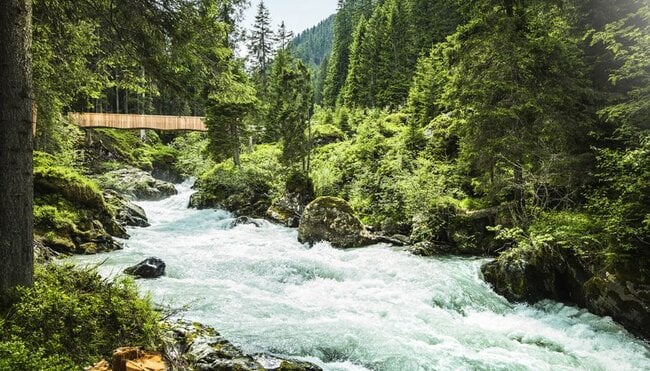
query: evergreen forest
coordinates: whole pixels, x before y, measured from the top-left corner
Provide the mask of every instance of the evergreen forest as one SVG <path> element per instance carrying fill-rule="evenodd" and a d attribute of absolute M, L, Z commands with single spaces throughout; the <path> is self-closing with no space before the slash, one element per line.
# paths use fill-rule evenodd
<path fill-rule="evenodd" d="M 275 314 L 262 313 L 267 302 L 248 305 L 228 297 L 208 308 L 231 314 L 216 321 L 232 344 L 211 328 L 174 321 L 184 312 L 193 321 L 192 299 L 183 308 L 162 302 L 150 285 L 144 293 L 130 276 L 106 277 L 101 258 L 89 269 L 74 259 L 123 253 L 142 240 L 139 230 L 159 231 L 157 202 L 182 195 L 184 181 L 191 183 L 192 193 L 183 205 L 204 218 L 190 227 L 188 246 L 213 232 L 214 225 L 255 241 L 251 230 L 284 228 L 275 245 L 278 257 L 267 267 L 262 246 L 255 249 L 254 274 L 273 274 L 270 293 L 322 280 L 331 285 L 349 281 L 348 271 L 331 273 L 317 259 L 342 259 L 333 265 L 343 266 L 367 249 L 385 252 L 362 261 L 369 272 L 397 271 L 360 282 L 358 287 L 415 273 L 431 279 L 427 264 L 455 264 L 467 268 L 493 300 L 458 285 L 455 293 L 427 301 L 468 321 L 474 311 L 492 311 L 507 318 L 521 304 L 550 316 L 559 316 L 548 301 L 583 311 L 568 317 L 610 318 L 588 335 L 575 329 L 567 336 L 590 342 L 605 332 L 637 356 L 628 369 L 650 367 L 650 25 L 650 3 L 645 0 L 338 0 L 336 12 L 296 35 L 282 22 L 276 23 L 264 0 L 9 0 L 0 10 L 8 15 L 19 8 L 27 21 L 17 34 L 28 40 L 23 58 L 3 46 L 0 67 L 7 71 L 12 55 L 32 83 L 21 93 L 0 95 L 3 128 L 25 121 L 34 127 L 14 132 L 33 144 L 23 151 L 31 168 L 18 168 L 11 131 L 0 131 L 1 203 L 16 199 L 9 169 L 31 176 L 23 184 L 34 192 L 23 204 L 34 211 L 16 224 L 19 213 L 9 206 L 0 216 L 0 279 L 0 370 L 77 370 L 113 358 L 117 347 L 140 346 L 139 360 L 158 354 L 164 369 L 310 370 L 527 369 L 543 368 L 614 369 L 612 363 L 588 363 L 599 343 L 567 364 L 558 354 L 541 357 L 550 363 L 521 364 L 463 355 L 457 363 L 414 357 L 429 354 L 417 347 L 398 353 L 407 340 L 384 340 L 391 348 L 373 348 L 371 339 L 384 339 L 384 327 L 358 335 L 351 308 L 332 314 L 351 335 L 331 335 L 307 316 L 299 329 L 327 343 L 295 345 L 291 332 L 276 332 L 263 318 L 291 320 L 289 298 Z M 111 128 L 80 128 L 71 113 L 201 117 L 206 131 L 122 130 Z M 508 341 L 573 354 L 566 344 L 527 334 L 515 338 L 513 329 Z M 234 281 L 255 293 L 262 285 L 241 271 L 228 274 L 217 286 L 226 292 Z M 480 355 L 473 341 L 514 352 L 513 347 L 467 332 L 457 341 Z M 259 334 L 223 324 L 246 322 L 246 307 L 258 309 Z M 32 120 L 11 121 L 9 107 L 20 99 L 31 108 Z M 238 252 L 215 257 L 241 270 Z M 167 279 L 191 275 L 168 261 Z M 297 251 L 314 253 L 306 262 L 285 260 Z M 399 330 L 431 345 L 415 328 L 405 325 Z M 256 14 L 249 30 L 241 25 L 248 6 Z M 337 303 L 337 289 L 327 286 L 332 297 L 307 300 Z M 0 84 L 13 87 L 12 73 L 1 73 Z M 283 236 L 300 241 L 289 251 Z M 383 300 L 389 290 L 370 291 Z M 157 248 L 173 240 L 150 241 Z M 9 26 L 3 26 L 0 36 L 8 39 Z M 309 305 L 301 313 L 319 312 Z M 400 270 L 405 258 L 412 268 Z"/>

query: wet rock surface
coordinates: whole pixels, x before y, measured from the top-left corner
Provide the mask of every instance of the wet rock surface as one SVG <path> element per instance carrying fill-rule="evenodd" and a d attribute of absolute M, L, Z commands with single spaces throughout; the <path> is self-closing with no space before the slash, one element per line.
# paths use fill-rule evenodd
<path fill-rule="evenodd" d="M 124 273 L 138 277 L 143 278 L 156 278 L 164 275 L 165 273 L 166 264 L 160 259 L 155 257 L 150 257 L 133 266 L 129 267 L 124 270 Z"/>
<path fill-rule="evenodd" d="M 110 189 L 125 195 L 133 199 L 150 201 L 163 199 L 170 196 L 177 194 L 177 190 L 172 183 L 156 179 L 149 173 L 140 169 L 129 167 L 108 172 L 96 178 L 102 187 Z"/>
<path fill-rule="evenodd" d="M 268 354 L 247 355 L 223 337 L 214 329 L 201 324 L 184 321 L 178 321 L 168 325 L 169 327 L 164 336 L 164 342 L 165 354 L 174 368 L 179 369 L 209 371 L 234 370 L 249 371 L 321 371 L 322 369 L 318 366 L 307 362 L 283 358 Z"/>
<path fill-rule="evenodd" d="M 543 299 L 550 299 L 583 307 L 596 314 L 611 317 L 636 335 L 650 340 L 650 268 L 644 259 L 630 260 L 622 260 L 602 266 L 592 266 L 584 262 L 569 249 L 546 245 L 535 248 L 515 248 L 506 252 L 493 261 L 484 265 L 481 270 L 485 280 L 492 285 L 495 291 L 511 301 L 533 303 Z"/>

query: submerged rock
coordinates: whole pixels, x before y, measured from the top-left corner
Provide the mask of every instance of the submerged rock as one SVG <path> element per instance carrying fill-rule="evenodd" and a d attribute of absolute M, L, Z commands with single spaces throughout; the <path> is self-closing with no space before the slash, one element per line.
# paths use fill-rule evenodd
<path fill-rule="evenodd" d="M 214 329 L 198 323 L 192 323 L 184 321 L 178 321 L 171 324 L 164 336 L 163 340 L 166 356 L 177 369 L 190 369 L 210 371 L 229 370 L 252 371 L 323 371 L 320 367 L 311 363 L 282 358 L 267 354 L 247 355 L 223 337 Z"/>
<path fill-rule="evenodd" d="M 334 247 L 343 248 L 361 247 L 378 242 L 378 239 L 368 232 L 362 223 L 354 214 L 353 210 L 343 199 L 332 197 L 319 197 L 307 206 L 301 218 L 298 233 L 298 238 L 301 243 L 308 243 L 312 244 L 321 241 L 329 241 Z"/>
<path fill-rule="evenodd" d="M 492 285 L 495 291 L 511 301 L 533 303 L 543 299 L 550 299 L 583 307 L 598 315 L 609 316 L 626 327 L 629 331 L 646 339 L 650 338 L 650 268 L 646 260 L 642 259 L 620 261 L 603 266 L 592 266 L 583 261 L 570 249 L 546 245 L 534 248 L 514 248 L 501 255 L 495 260 L 484 265 L 481 269 L 485 280 Z"/>
<path fill-rule="evenodd" d="M 150 257 L 135 265 L 127 268 L 124 271 L 124 273 L 142 278 L 156 278 L 161 276 L 165 274 L 166 265 L 161 259 L 154 257 Z"/>
<path fill-rule="evenodd" d="M 254 225 L 254 226 L 259 228 L 263 225 L 263 221 L 261 220 L 256 219 L 244 216 L 241 216 L 232 221 L 229 225 L 230 228 L 233 228 L 239 225 Z"/>

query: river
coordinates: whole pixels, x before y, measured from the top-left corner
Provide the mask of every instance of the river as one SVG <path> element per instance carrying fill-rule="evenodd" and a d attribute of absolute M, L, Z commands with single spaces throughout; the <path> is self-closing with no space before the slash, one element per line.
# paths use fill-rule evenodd
<path fill-rule="evenodd" d="M 126 267 L 150 256 L 157 256 L 167 263 L 167 275 L 159 279 L 138 281 L 142 292 L 150 292 L 154 301 L 175 307 L 187 306 L 181 317 L 210 325 L 246 352 L 268 352 L 295 357 L 316 363 L 328 370 L 650 370 L 650 348 L 647 343 L 637 340 L 610 319 L 596 316 L 580 309 L 549 301 L 532 306 L 511 304 L 496 294 L 480 278 L 480 267 L 486 260 L 482 259 L 417 257 L 385 244 L 360 249 L 340 250 L 321 242 L 310 248 L 297 242 L 297 231 L 268 223 L 258 228 L 252 225 L 240 225 L 230 229 L 232 215 L 225 211 L 186 209 L 192 190 L 187 182 L 178 186 L 179 195 L 160 201 L 139 203 L 149 216 L 150 228 L 129 228 L 130 237 L 123 251 L 73 258 L 81 265 L 103 262 L 99 269 L 104 276 L 118 275 Z"/>

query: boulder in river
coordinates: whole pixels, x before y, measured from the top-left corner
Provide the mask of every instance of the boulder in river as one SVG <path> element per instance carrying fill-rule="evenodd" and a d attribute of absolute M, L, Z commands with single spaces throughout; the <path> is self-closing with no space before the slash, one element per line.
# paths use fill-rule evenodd
<path fill-rule="evenodd" d="M 259 228 L 263 225 L 263 221 L 261 220 L 245 216 L 240 216 L 242 217 L 238 217 L 229 224 L 230 228 L 233 228 L 239 225 L 254 225 L 254 226 Z"/>
<path fill-rule="evenodd" d="M 145 210 L 117 192 L 113 190 L 105 190 L 103 193 L 106 202 L 115 208 L 116 212 L 116 220 L 123 225 L 138 227 L 148 227 L 149 225 Z"/>
<path fill-rule="evenodd" d="M 129 196 L 135 199 L 146 200 L 160 200 L 173 195 L 177 194 L 177 190 L 172 183 L 167 182 L 156 179 L 150 174 L 140 169 L 131 167 L 108 172 L 98 177 L 97 180 L 104 188 L 108 188 Z"/>
<path fill-rule="evenodd" d="M 308 362 L 278 357 L 268 354 L 247 355 L 212 328 L 201 324 L 184 321 L 178 321 L 171 324 L 163 337 L 166 358 L 173 364 L 183 369 L 210 370 L 272 371 L 323 371 L 320 367 Z"/>
<path fill-rule="evenodd" d="M 346 201 L 342 199 L 334 197 L 319 197 L 308 205 L 305 209 L 300 221 L 298 238 L 301 243 L 308 243 L 312 244 L 321 241 L 328 241 L 335 247 L 342 248 L 363 247 L 378 242 L 378 239 L 372 235 L 355 215 L 352 209 Z"/>
<path fill-rule="evenodd" d="M 154 257 L 150 257 L 135 265 L 127 268 L 124 271 L 124 273 L 142 278 L 156 278 L 161 276 L 165 274 L 166 265 L 161 259 Z"/>
<path fill-rule="evenodd" d="M 502 254 L 496 259 L 484 265 L 481 269 L 485 280 L 492 285 L 495 291 L 511 301 L 534 303 L 545 298 L 584 307 L 596 314 L 603 316 L 609 316 L 635 334 L 650 340 L 650 264 L 642 259 L 622 260 L 610 263 L 605 266 L 585 262 L 570 249 L 549 245 L 533 247 L 516 247 Z"/>

